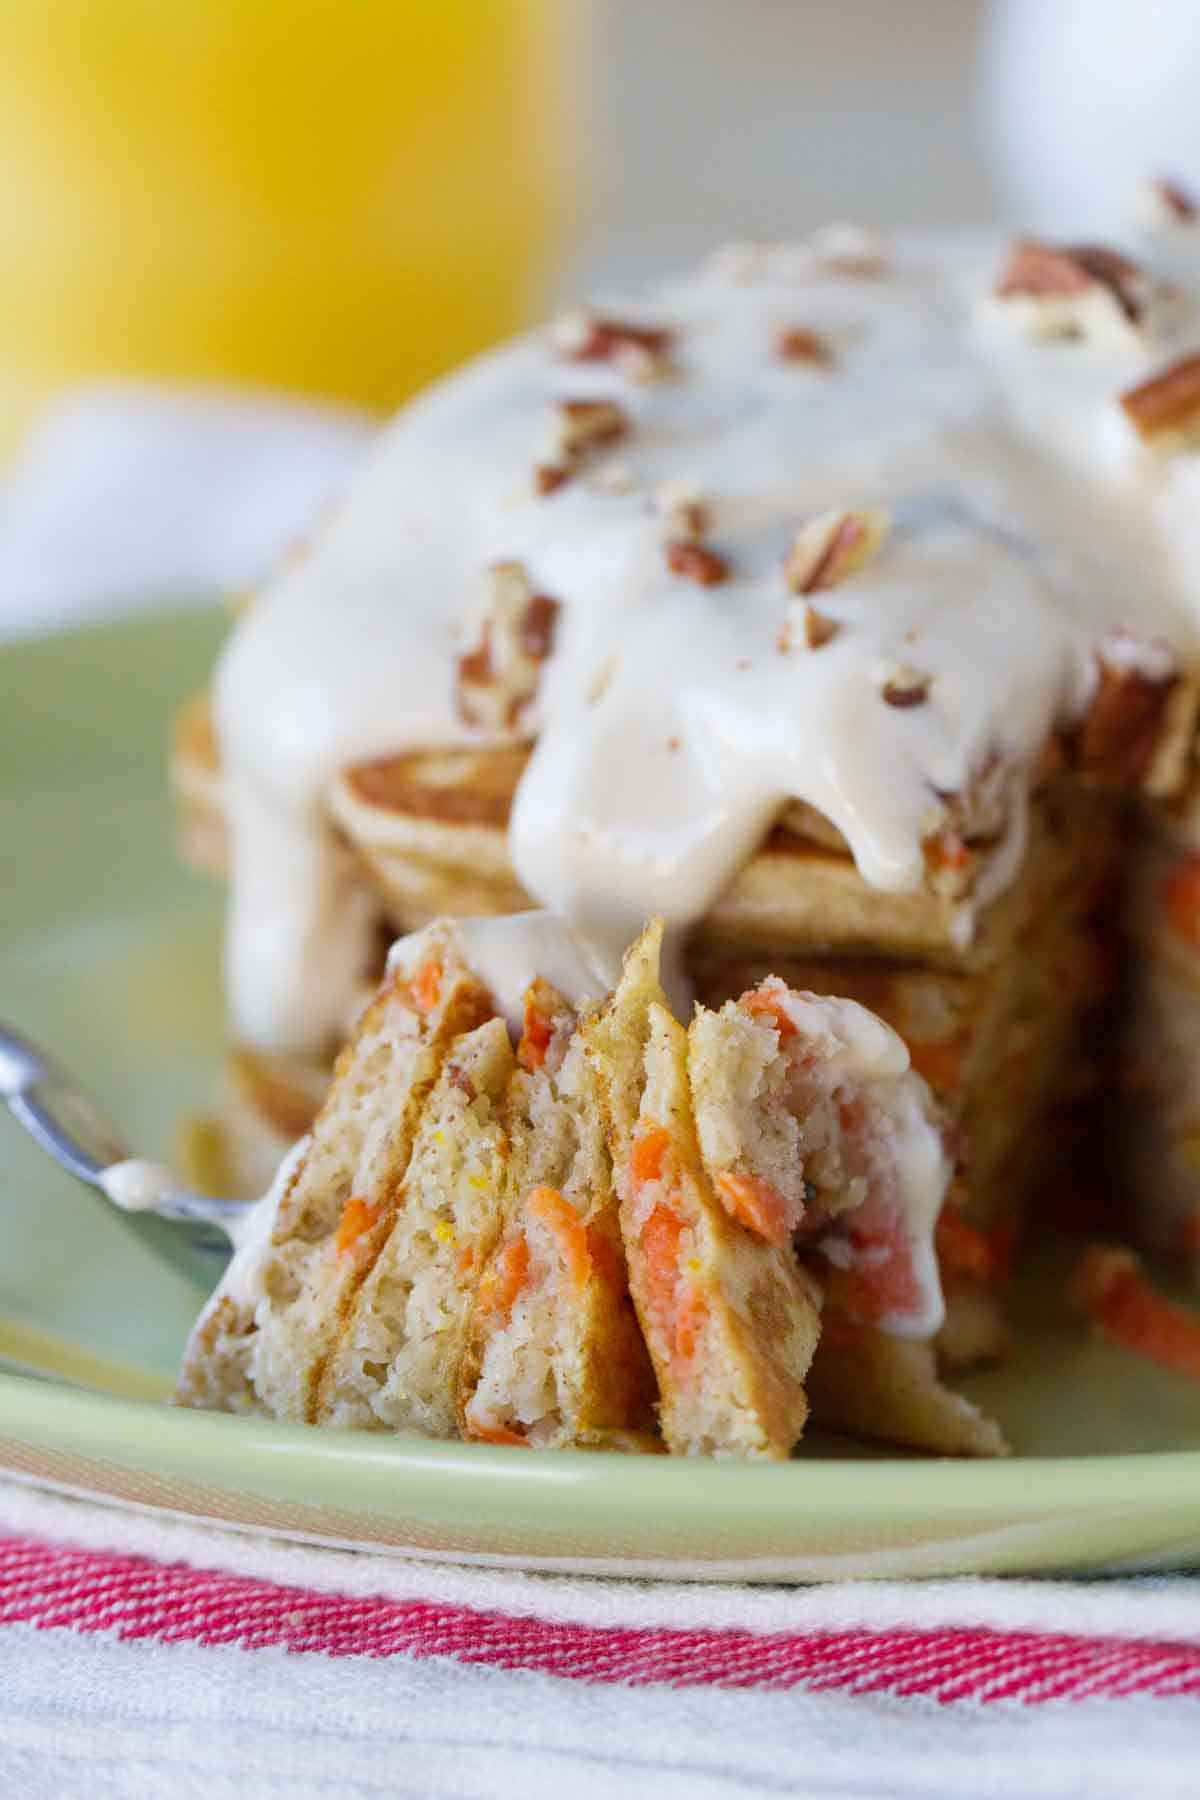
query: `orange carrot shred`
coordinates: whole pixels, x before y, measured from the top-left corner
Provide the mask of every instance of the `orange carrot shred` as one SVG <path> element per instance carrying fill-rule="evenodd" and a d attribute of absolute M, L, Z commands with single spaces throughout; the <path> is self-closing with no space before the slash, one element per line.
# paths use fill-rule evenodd
<path fill-rule="evenodd" d="M 781 1039 L 785 1040 L 797 1034 L 796 1026 L 782 1005 L 778 995 L 766 988 L 761 987 L 745 993 L 738 1003 L 742 1009 L 753 1017 L 762 1017 L 777 1030 Z"/>
<path fill-rule="evenodd" d="M 498 1314 L 506 1316 L 510 1313 L 528 1277 L 529 1265 L 529 1248 L 524 1236 L 519 1234 L 508 1240 L 497 1252 L 485 1270 L 477 1292 L 477 1305 L 483 1314 Z"/>
<path fill-rule="evenodd" d="M 784 1196 L 770 1183 L 758 1176 L 724 1171 L 716 1175 L 716 1186 L 726 1209 L 734 1219 L 772 1244 L 781 1247 L 789 1243 L 793 1228 Z"/>
<path fill-rule="evenodd" d="M 707 1307 L 703 1294 L 689 1285 L 679 1286 L 680 1242 L 685 1222 L 670 1207 L 660 1204 L 653 1209 L 642 1228 L 641 1240 L 644 1253 L 650 1305 L 657 1324 L 675 1359 L 686 1362 L 693 1358 L 707 1317 Z"/>
<path fill-rule="evenodd" d="M 373 1204 L 362 1196 L 351 1196 L 343 1205 L 335 1236 L 335 1244 L 338 1254 L 350 1249 L 375 1225 L 382 1213 L 382 1206 Z"/>
<path fill-rule="evenodd" d="M 652 1306 L 664 1328 L 674 1314 L 679 1268 L 679 1246 L 684 1222 L 669 1207 L 659 1204 L 653 1208 L 643 1226 L 641 1237 Z"/>
<path fill-rule="evenodd" d="M 937 1041 L 910 1041 L 908 1045 L 912 1066 L 938 1094 L 956 1093 L 963 1084 L 963 1043 L 957 1038 Z"/>
<path fill-rule="evenodd" d="M 1162 905 L 1175 932 L 1194 948 L 1200 949 L 1200 853 L 1193 853 L 1180 859 L 1162 882 L 1159 892 Z"/>
<path fill-rule="evenodd" d="M 527 1212 L 553 1234 L 560 1257 L 575 1288 L 583 1289 L 593 1271 L 586 1227 L 575 1209 L 557 1189 L 547 1186 L 537 1186 L 530 1191 L 526 1203 Z"/>
<path fill-rule="evenodd" d="M 633 1144 L 630 1162 L 630 1173 L 635 1189 L 648 1182 L 661 1179 L 665 1157 L 670 1145 L 670 1137 L 666 1129 L 648 1121 L 639 1131 Z"/>
<path fill-rule="evenodd" d="M 440 996 L 443 967 L 438 961 L 431 959 L 421 965 L 412 978 L 411 988 L 415 1002 L 419 1010 L 425 1013 L 431 1012 L 437 1004 Z"/>
<path fill-rule="evenodd" d="M 969 866 L 971 859 L 969 847 L 959 834 L 951 831 L 946 831 L 928 846 L 928 859 L 935 868 L 960 871 Z"/>
<path fill-rule="evenodd" d="M 996 1280 L 1000 1272 L 996 1248 L 988 1235 L 965 1219 L 955 1206 L 948 1203 L 943 1206 L 935 1231 L 935 1245 L 940 1263 L 944 1270 L 968 1276 L 983 1283 Z"/>
<path fill-rule="evenodd" d="M 694 1288 L 687 1288 L 681 1297 L 676 1316 L 673 1345 L 676 1357 L 683 1361 L 691 1361 L 695 1356 L 707 1318 L 707 1306 L 703 1295 Z"/>
<path fill-rule="evenodd" d="M 1069 1293 L 1073 1302 L 1108 1340 L 1125 1350 L 1200 1381 L 1200 1314 L 1181 1307 L 1159 1292 L 1144 1276 L 1137 1258 L 1129 1252 L 1113 1246 L 1095 1243 L 1086 1250 L 1072 1276 Z"/>
<path fill-rule="evenodd" d="M 521 1040 L 517 1047 L 517 1060 L 523 1069 L 540 1069 L 545 1060 L 554 1032 L 554 1026 L 544 1013 L 539 1013 L 526 999 L 525 1006 L 525 1016 L 521 1031 Z"/>
<path fill-rule="evenodd" d="M 477 1419 L 467 1411 L 465 1428 L 468 1439 L 494 1444 L 516 1447 L 529 1448 L 528 1439 L 522 1434 L 509 1428 Z"/>

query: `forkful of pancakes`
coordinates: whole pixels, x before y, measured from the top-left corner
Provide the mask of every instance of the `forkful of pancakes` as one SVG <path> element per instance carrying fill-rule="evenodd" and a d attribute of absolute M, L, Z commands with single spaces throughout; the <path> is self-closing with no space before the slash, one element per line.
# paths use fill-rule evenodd
<path fill-rule="evenodd" d="M 932 1234 L 953 1169 L 940 1116 L 898 1035 L 863 1007 L 765 982 L 716 1010 L 698 1006 L 687 1028 L 671 1012 L 658 972 L 663 925 L 653 920 L 629 951 L 616 990 L 597 999 L 560 923 L 543 913 L 498 920 L 435 922 L 394 947 L 382 985 L 359 1019 L 311 1132 L 287 1159 L 189 1340 L 176 1398 L 185 1405 L 377 1431 L 407 1430 L 523 1448 L 607 1449 L 776 1459 L 790 1455 L 811 1413 L 825 1425 L 882 1430 L 946 1453 L 1002 1454 L 999 1429 L 940 1380 L 931 1343 L 944 1315 Z"/>

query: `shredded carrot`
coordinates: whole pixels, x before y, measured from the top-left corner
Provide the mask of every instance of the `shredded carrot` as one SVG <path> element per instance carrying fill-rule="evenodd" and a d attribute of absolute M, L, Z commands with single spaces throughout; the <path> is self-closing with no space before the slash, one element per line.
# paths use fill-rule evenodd
<path fill-rule="evenodd" d="M 542 1067 L 553 1035 L 553 1024 L 552 1019 L 538 1009 L 531 994 L 525 996 L 522 1034 L 517 1051 L 517 1058 L 522 1067 L 533 1072 Z"/>
<path fill-rule="evenodd" d="M 727 1211 L 741 1224 L 774 1245 L 782 1247 L 789 1243 L 793 1230 L 786 1199 L 773 1185 L 758 1176 L 725 1171 L 716 1175 L 716 1186 Z"/>
<path fill-rule="evenodd" d="M 473 1246 L 468 1244 L 460 1251 L 455 1263 L 455 1271 L 458 1276 L 464 1276 L 470 1272 L 474 1265 L 475 1259 L 475 1251 Z"/>
<path fill-rule="evenodd" d="M 382 1207 L 372 1203 L 360 1196 L 351 1196 L 343 1205 L 335 1236 L 335 1244 L 338 1254 L 350 1249 L 375 1225 L 382 1213 Z"/>
<path fill-rule="evenodd" d="M 557 1189 L 547 1186 L 537 1186 L 531 1190 L 526 1201 L 527 1212 L 553 1234 L 559 1254 L 574 1287 L 578 1290 L 585 1286 L 592 1273 L 592 1264 L 586 1228 L 575 1209 Z"/>
<path fill-rule="evenodd" d="M 438 961 L 431 959 L 420 966 L 412 978 L 411 988 L 414 1000 L 419 1010 L 425 1013 L 430 1013 L 439 1002 L 443 972 L 442 966 Z"/>
<path fill-rule="evenodd" d="M 776 1028 L 782 1040 L 796 1035 L 797 1028 L 783 1006 L 778 995 L 765 986 L 746 992 L 737 1003 L 742 1009 L 753 1017 L 763 1017 Z"/>
<path fill-rule="evenodd" d="M 679 1248 L 683 1227 L 683 1220 L 667 1206 L 660 1204 L 654 1207 L 644 1224 L 641 1236 L 651 1300 L 655 1314 L 665 1326 L 674 1317 L 679 1269 Z"/>
<path fill-rule="evenodd" d="M 665 1157 L 670 1145 L 670 1138 L 667 1129 L 647 1121 L 638 1131 L 633 1143 L 630 1161 L 630 1173 L 635 1189 L 649 1182 L 661 1179 Z"/>
<path fill-rule="evenodd" d="M 1113 1246 L 1095 1243 L 1086 1250 L 1072 1277 L 1069 1290 L 1070 1299 L 1110 1341 L 1125 1350 L 1200 1381 L 1200 1315 L 1171 1302 L 1144 1277 L 1138 1259 L 1129 1252 Z"/>
<path fill-rule="evenodd" d="M 1182 857 L 1163 881 L 1159 891 L 1160 901 L 1175 932 L 1194 948 L 1200 949 L 1200 852 Z"/>
<path fill-rule="evenodd" d="M 927 861 L 933 868 L 961 871 L 970 865 L 971 854 L 967 844 L 957 832 L 947 831 L 929 842 L 926 848 Z"/>
<path fill-rule="evenodd" d="M 956 1092 L 961 1088 L 963 1077 L 963 1044 L 959 1038 L 931 1041 L 909 1041 L 908 1045 L 912 1067 L 925 1079 L 936 1092 L 943 1094 Z"/>
<path fill-rule="evenodd" d="M 528 1439 L 520 1433 L 509 1428 L 478 1419 L 468 1410 L 465 1420 L 465 1432 L 469 1439 L 500 1445 L 529 1448 Z"/>
<path fill-rule="evenodd" d="M 997 1279 L 999 1271 L 996 1249 L 992 1239 L 986 1233 L 967 1221 L 955 1206 L 948 1203 L 943 1206 L 935 1231 L 935 1245 L 941 1266 L 946 1271 L 969 1276 L 981 1282 L 991 1282 Z"/>
<path fill-rule="evenodd" d="M 483 1273 L 477 1293 L 477 1306 L 483 1314 L 509 1315 L 528 1277 L 529 1265 L 529 1250 L 525 1236 L 518 1234 L 510 1239 L 497 1252 Z"/>
<path fill-rule="evenodd" d="M 692 1286 L 679 1284 L 680 1242 L 685 1222 L 670 1208 L 661 1204 L 653 1209 L 643 1226 L 642 1236 L 651 1306 L 660 1330 L 669 1344 L 672 1355 L 681 1362 L 689 1362 L 694 1356 L 708 1314 L 704 1296 Z"/>
<path fill-rule="evenodd" d="M 680 1298 L 676 1316 L 673 1343 L 675 1354 L 679 1360 L 690 1362 L 694 1357 L 706 1323 L 708 1310 L 704 1297 L 696 1288 L 687 1287 Z"/>

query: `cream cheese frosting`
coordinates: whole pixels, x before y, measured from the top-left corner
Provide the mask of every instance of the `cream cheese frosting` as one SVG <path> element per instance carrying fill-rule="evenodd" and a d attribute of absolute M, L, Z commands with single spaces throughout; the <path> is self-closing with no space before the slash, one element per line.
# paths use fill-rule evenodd
<path fill-rule="evenodd" d="M 865 881 L 899 893 L 922 885 L 924 844 L 952 797 L 990 768 L 1004 771 L 1006 838 L 990 865 L 993 890 L 1019 867 L 1027 779 L 1052 727 L 1081 715 L 1095 687 L 1097 646 L 1122 631 L 1193 657 L 1200 595 L 1200 456 L 1158 457 L 1132 431 L 1116 401 L 1187 342 L 1184 305 L 1140 326 L 1045 339 L 991 295 L 1005 251 L 998 239 L 898 239 L 882 264 L 824 241 L 738 250 L 599 313 L 671 331 L 670 371 L 570 358 L 552 332 L 533 333 L 449 378 L 399 414 L 312 551 L 263 591 L 233 632 L 217 673 L 216 714 L 233 846 L 227 977 L 236 1034 L 259 1046 L 314 1053 L 335 1037 L 368 958 L 371 907 L 349 879 L 323 810 L 328 783 L 348 764 L 382 754 L 501 738 L 463 720 L 456 706 L 456 673 L 495 565 L 520 565 L 531 592 L 557 602 L 552 651 L 511 734 L 538 739 L 511 814 L 510 851 L 522 886 L 566 921 L 586 963 L 606 985 L 647 916 L 664 913 L 676 942 L 716 899 L 789 799 L 804 800 L 839 828 Z M 877 556 L 819 603 L 835 632 L 817 648 L 781 631 L 794 600 L 783 572 L 796 531 L 826 510 L 886 507 L 892 528 Z M 615 403 L 626 425 L 622 441 L 599 443 L 547 492 L 533 474 L 561 444 L 562 403 Z M 698 509 L 725 578 L 710 586 L 667 559 L 682 496 Z M 899 672 L 922 681 L 922 704 L 889 705 L 884 691 Z M 810 333 L 820 357 L 780 355 L 787 332 Z"/>

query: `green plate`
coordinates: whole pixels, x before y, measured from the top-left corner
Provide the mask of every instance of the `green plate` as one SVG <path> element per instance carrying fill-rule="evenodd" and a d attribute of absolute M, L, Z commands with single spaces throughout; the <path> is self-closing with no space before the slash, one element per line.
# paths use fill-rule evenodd
<path fill-rule="evenodd" d="M 1200 1390 L 1085 1338 L 1062 1314 L 1055 1270 L 1021 1298 L 1020 1350 L 1005 1368 L 973 1379 L 968 1390 L 999 1417 L 1018 1453 L 1010 1462 L 983 1464 L 886 1457 L 858 1446 L 814 1439 L 797 1462 L 779 1467 L 557 1454 L 316 1431 L 172 1410 L 163 1405 L 186 1330 L 203 1294 L 98 1199 L 61 1175 L 0 1114 L 0 1362 L 0 1465 L 38 1483 L 288 1536 L 518 1567 L 676 1577 L 799 1581 L 839 1577 L 1174 1566 L 1200 1561 Z M 0 650 L 0 1010 L 76 1073 L 140 1151 L 169 1155 L 176 1119 L 209 1099 L 220 1048 L 219 897 L 175 867 L 163 773 L 164 737 L 175 702 L 204 678 L 223 623 L 212 613 L 167 616 L 25 643 Z"/>

